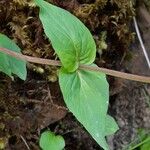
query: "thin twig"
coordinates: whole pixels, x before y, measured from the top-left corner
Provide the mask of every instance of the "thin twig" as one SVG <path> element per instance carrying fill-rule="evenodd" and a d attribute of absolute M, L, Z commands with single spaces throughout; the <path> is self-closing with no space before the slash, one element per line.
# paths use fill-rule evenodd
<path fill-rule="evenodd" d="M 1 48 L 0 46 L 0 51 L 16 58 L 19 59 L 34 63 L 41 64 L 49 65 L 56 66 L 61 66 L 61 65 L 60 61 L 53 60 L 40 58 L 28 56 L 26 55 L 20 54 L 16 52 L 6 49 L 7 48 Z"/>
<path fill-rule="evenodd" d="M 135 75 L 127 73 L 117 71 L 104 68 L 90 66 L 80 65 L 79 69 L 80 68 L 86 70 L 90 70 L 100 72 L 102 72 L 108 75 L 121 78 L 130 80 L 135 81 L 143 82 L 146 83 L 150 83 L 150 77 Z"/>
<path fill-rule="evenodd" d="M 47 87 L 48 93 L 48 97 L 52 105 L 53 106 L 57 108 L 58 109 L 64 109 L 64 110 L 68 111 L 68 109 L 62 106 L 60 106 L 54 103 L 52 97 L 51 92 L 49 86 Z"/>
<path fill-rule="evenodd" d="M 28 150 L 31 150 L 26 141 L 22 135 L 20 135 L 20 137 L 26 146 Z"/>
<path fill-rule="evenodd" d="M 80 65 L 79 68 L 84 70 L 95 71 L 102 72 L 108 75 L 121 78 L 130 80 L 137 81 L 145 83 L 150 83 L 150 77 L 144 76 L 135 75 L 127 73 L 125 73 L 117 71 L 111 70 L 109 69 L 96 67 L 84 65 Z M 61 66 L 61 62 L 60 61 L 45 59 L 34 57 L 28 56 L 14 52 L 15 51 L 11 51 L 5 48 L 0 48 L 0 51 L 4 53 L 19 59 L 34 63 L 43 64 L 51 65 L 56 66 Z"/>
<path fill-rule="evenodd" d="M 149 68 L 150 70 L 150 60 L 148 56 L 147 52 L 142 39 L 141 36 L 137 23 L 136 19 L 137 18 L 133 17 L 134 24 L 137 35 L 142 49 L 147 62 Z"/>

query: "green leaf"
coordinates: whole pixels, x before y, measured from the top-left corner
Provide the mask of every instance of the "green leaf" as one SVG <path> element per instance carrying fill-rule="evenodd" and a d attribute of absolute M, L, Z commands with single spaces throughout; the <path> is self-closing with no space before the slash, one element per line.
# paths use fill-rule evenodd
<path fill-rule="evenodd" d="M 91 64 L 95 60 L 96 50 L 96 46 L 94 41 L 90 32 L 81 21 L 74 16 L 72 14 L 65 10 L 48 3 L 42 0 L 35 0 L 36 4 L 40 7 L 40 14 L 39 14 L 41 22 L 42 22 L 45 33 L 47 36 L 51 41 L 52 45 L 59 57 L 64 67 L 65 68 L 70 72 L 72 72 L 76 70 L 79 66 L 79 64 Z"/>
<path fill-rule="evenodd" d="M 81 70 L 77 70 L 77 71 L 73 73 L 68 73 L 63 67 L 60 71 L 59 76 L 59 82 L 63 95 L 66 104 L 69 109 L 75 116 L 83 125 L 86 129 L 92 136 L 97 142 L 98 144 L 106 150 L 108 149 L 108 146 L 105 139 L 105 136 L 116 131 L 116 124 L 114 124 L 114 120 L 109 116 L 106 115 L 108 107 L 109 93 L 109 87 L 104 74 L 95 72 Z M 113 127 L 111 128 L 109 127 L 111 126 L 105 123 L 112 123 L 113 121 Z"/>
<path fill-rule="evenodd" d="M 1 71 L 10 76 L 11 78 L 13 73 L 14 74 L 15 74 L 23 80 L 25 80 L 27 75 L 26 64 L 26 62 L 15 58 L 6 54 L 5 54 L 1 52 L 0 53 L 0 71 Z M 15 52 L 21 53 L 20 52 L 21 50 L 20 49 L 13 41 L 6 36 L 0 33 L 0 47 L 5 48 L 6 48 Z"/>
<path fill-rule="evenodd" d="M 147 140 L 141 147 L 140 149 L 143 150 L 149 150 L 150 148 L 150 137 L 149 137 L 145 140 Z"/>
<path fill-rule="evenodd" d="M 65 142 L 62 136 L 58 135 L 57 136 L 53 133 L 50 131 L 46 131 L 42 133 L 40 139 L 40 146 L 42 149 L 43 150 L 62 150 L 65 146 Z"/>

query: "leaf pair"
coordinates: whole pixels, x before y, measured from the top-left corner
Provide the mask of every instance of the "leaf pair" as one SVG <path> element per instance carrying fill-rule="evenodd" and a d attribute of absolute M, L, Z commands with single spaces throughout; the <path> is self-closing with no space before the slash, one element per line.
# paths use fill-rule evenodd
<path fill-rule="evenodd" d="M 50 40 L 54 49 L 58 55 L 61 61 L 63 66 L 60 70 L 59 75 L 59 81 L 65 102 L 68 108 L 83 125 L 96 141 L 100 145 L 106 150 L 109 149 L 104 136 L 114 133 L 118 128 L 118 127 L 113 118 L 107 115 L 108 104 L 109 98 L 109 87 L 106 78 L 105 74 L 89 71 L 84 71 L 79 69 L 80 64 L 92 65 L 96 55 L 96 46 L 91 34 L 81 21 L 72 15 L 68 12 L 62 9 L 48 3 L 42 0 L 35 0 L 36 4 L 40 7 L 40 14 L 39 14 L 45 33 Z"/>

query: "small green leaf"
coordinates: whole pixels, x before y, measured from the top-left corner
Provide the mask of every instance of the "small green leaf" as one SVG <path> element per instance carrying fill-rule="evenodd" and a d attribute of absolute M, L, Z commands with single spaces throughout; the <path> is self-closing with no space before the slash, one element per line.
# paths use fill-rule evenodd
<path fill-rule="evenodd" d="M 11 78 L 13 73 L 14 74 L 15 74 L 23 80 L 25 80 L 27 75 L 26 64 L 26 62 L 15 58 L 6 54 L 5 54 L 1 52 L 0 53 L 0 71 L 1 71 L 10 76 Z M 20 53 L 21 50 L 20 49 L 13 41 L 6 36 L 0 33 L 0 47 L 9 49 L 10 50 Z"/>
<path fill-rule="evenodd" d="M 72 14 L 65 10 L 48 3 L 42 0 L 35 0 L 36 4 L 40 7 L 40 14 L 39 14 L 41 22 L 42 22 L 45 33 L 52 43 L 52 45 L 59 57 L 64 67 L 65 68 L 70 72 L 72 72 L 76 70 L 79 66 L 79 64 L 91 64 L 95 60 L 96 52 L 96 46 L 94 41 L 90 32 L 81 21 L 74 16 Z"/>
<path fill-rule="evenodd" d="M 58 135 L 57 136 L 53 133 L 50 131 L 47 131 L 43 132 L 40 138 L 40 146 L 42 149 L 43 150 L 62 150 L 65 146 L 65 142 L 62 136 Z"/>
<path fill-rule="evenodd" d="M 63 67 L 60 71 L 59 76 L 59 82 L 63 95 L 66 104 L 69 109 L 82 124 L 97 142 L 98 144 L 106 150 L 108 150 L 108 146 L 106 142 L 105 137 L 107 134 L 110 134 L 116 131 L 116 123 L 115 126 L 113 120 L 114 121 L 111 117 L 106 115 L 107 114 L 109 95 L 109 87 L 104 74 L 95 72 L 80 70 L 75 71 L 77 72 L 71 73 L 67 73 L 67 72 Z M 112 123 L 113 122 L 113 125 L 111 129 L 109 125 L 105 123 Z"/>
<path fill-rule="evenodd" d="M 106 120 L 105 133 L 106 136 L 110 135 L 116 132 L 119 128 L 115 120 L 113 119 L 115 118 L 110 117 L 112 116 L 107 115 Z"/>

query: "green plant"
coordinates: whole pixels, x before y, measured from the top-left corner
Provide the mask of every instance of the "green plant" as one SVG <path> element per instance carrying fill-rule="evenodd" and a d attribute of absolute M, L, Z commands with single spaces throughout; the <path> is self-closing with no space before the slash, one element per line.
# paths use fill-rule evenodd
<path fill-rule="evenodd" d="M 22 60 L 20 60 L 4 53 L 0 52 L 0 72 L 3 72 L 12 78 L 12 74 L 18 75 L 18 77 L 19 77 L 23 80 L 25 80 L 27 75 L 26 64 L 26 62 Z M 21 50 L 20 49 L 13 41 L 6 36 L 0 33 L 0 47 L 6 48 L 12 51 L 14 51 L 18 53 L 20 53 Z"/>
<path fill-rule="evenodd" d="M 128 147 L 123 150 L 138 150 L 136 149 L 141 150 L 149 150 L 150 148 L 150 135 L 148 131 L 148 134 L 145 130 L 141 129 L 141 131 L 140 129 L 136 139 L 131 143 L 130 143 Z"/>
<path fill-rule="evenodd" d="M 92 36 L 90 32 L 81 21 L 67 11 L 55 6 L 48 3 L 42 0 L 35 0 L 36 4 L 40 7 L 40 14 L 39 14 L 45 33 L 50 40 L 54 49 L 59 57 L 62 64 L 62 66 L 59 72 L 59 82 L 64 99 L 65 102 L 70 111 L 71 111 L 78 120 L 86 129 L 103 149 L 108 150 L 109 148 L 107 143 L 105 137 L 117 131 L 118 127 L 114 119 L 110 116 L 107 113 L 109 101 L 109 86 L 107 82 L 105 74 L 92 71 L 83 70 L 79 68 L 80 65 L 95 66 L 94 62 L 96 55 L 96 46 Z M 0 66 L 2 71 L 11 76 L 13 73 L 18 75 L 21 79 L 25 79 L 26 75 L 25 62 L 17 60 L 16 58 L 13 58 L 14 61 L 10 63 L 6 62 L 8 66 L 4 68 L 2 63 Z M 16 52 L 20 52 L 20 50 L 11 40 L 7 38 L 3 35 L 1 39 L 1 43 L 0 47 L 3 47 L 11 50 L 15 50 Z M 12 64 L 14 63 L 19 66 L 16 69 Z M 6 57 L 1 52 L 1 58 Z M 9 55 L 8 62 L 12 59 Z M 6 45 L 7 42 L 11 44 Z M 47 138 L 50 136 L 44 136 Z"/>
<path fill-rule="evenodd" d="M 54 49 L 59 57 L 62 63 L 62 67 L 59 72 L 59 82 L 64 99 L 66 104 L 69 109 L 82 124 L 97 142 L 100 145 L 106 150 L 109 149 L 106 141 L 105 136 L 109 135 L 115 132 L 118 128 L 118 127 L 113 118 L 108 115 L 107 114 L 108 105 L 109 101 L 109 88 L 108 84 L 106 80 L 106 74 L 89 71 L 84 71 L 79 69 L 79 65 L 88 65 L 95 66 L 94 62 L 96 54 L 96 46 L 92 36 L 88 29 L 84 25 L 83 23 L 74 16 L 65 10 L 50 4 L 42 0 L 35 0 L 36 4 L 40 7 L 40 14 L 39 14 L 45 33 L 50 40 Z"/>
<path fill-rule="evenodd" d="M 60 150 L 64 149 L 65 145 L 65 142 L 62 136 L 58 135 L 56 136 L 53 132 L 49 131 L 46 131 L 42 133 L 40 139 L 40 146 L 42 149 L 43 150 Z"/>

